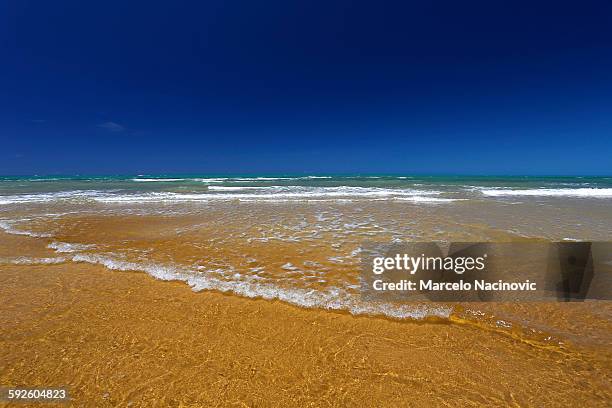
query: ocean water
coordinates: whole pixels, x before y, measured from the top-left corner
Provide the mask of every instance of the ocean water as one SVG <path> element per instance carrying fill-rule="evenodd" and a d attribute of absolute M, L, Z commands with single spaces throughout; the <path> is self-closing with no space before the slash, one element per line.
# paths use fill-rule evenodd
<path fill-rule="evenodd" d="M 2 264 L 43 265 L 45 264 L 94 263 L 114 270 L 141 271 L 161 280 L 183 280 L 195 290 L 217 290 L 241 296 L 276 299 L 307 308 L 347 311 L 354 314 L 381 315 L 397 319 L 449 318 L 456 310 L 454 306 L 439 304 L 387 304 L 362 301 L 359 292 L 360 253 L 364 242 L 545 240 L 609 240 L 612 234 L 612 177 L 423 177 L 423 176 L 368 175 L 370 176 L 296 175 L 136 175 L 107 177 L 0 177 L 0 229 L 6 234 L 31 239 L 33 243 L 21 247 L 17 253 L 0 251 L 0 269 Z M 537 322 L 550 330 L 560 326 L 543 317 L 524 317 L 530 313 L 522 310 L 517 320 L 515 311 L 504 310 L 514 320 Z M 505 328 L 509 323 L 502 319 L 491 320 Z"/>
<path fill-rule="evenodd" d="M 199 200 L 228 198 L 232 194 L 239 198 L 263 198 L 268 195 L 282 198 L 369 197 L 394 198 L 428 196 L 440 196 L 439 198 L 471 198 L 479 196 L 557 196 L 580 197 L 612 197 L 612 177 L 558 177 L 426 176 L 350 175 L 344 176 L 322 175 L 246 176 L 215 176 L 189 175 L 183 176 L 139 175 L 135 176 L 64 176 L 0 177 L 0 192 L 4 200 L 20 199 L 12 195 L 20 195 L 25 201 L 30 193 L 43 198 L 42 194 L 58 194 L 57 198 L 72 192 L 74 197 L 95 197 L 97 192 L 102 197 L 118 197 L 132 194 L 135 200 L 150 197 L 153 201 L 154 193 L 168 194 L 169 199 Z"/>

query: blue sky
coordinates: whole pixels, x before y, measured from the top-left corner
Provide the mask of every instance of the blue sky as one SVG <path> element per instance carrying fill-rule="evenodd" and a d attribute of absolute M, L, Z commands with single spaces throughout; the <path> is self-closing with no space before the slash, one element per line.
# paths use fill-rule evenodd
<path fill-rule="evenodd" d="M 257 173 L 403 173 L 612 175 L 612 2 L 430 1 L 365 2 L 359 1 L 146 1 L 14 1 L 0 3 L 0 174 Z"/>

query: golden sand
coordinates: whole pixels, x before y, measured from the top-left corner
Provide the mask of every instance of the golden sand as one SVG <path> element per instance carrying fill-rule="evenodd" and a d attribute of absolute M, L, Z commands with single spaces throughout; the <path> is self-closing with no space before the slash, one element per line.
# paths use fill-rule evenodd
<path fill-rule="evenodd" d="M 466 304 L 459 306 L 448 321 L 411 321 L 302 308 L 277 301 L 245 298 L 208 291 L 194 293 L 185 283 L 157 281 L 145 273 L 108 270 L 102 266 L 69 261 L 55 265 L 28 265 L 0 264 L 0 386 L 68 386 L 74 407 L 141 407 L 158 406 L 191 407 L 237 406 L 244 407 L 280 407 L 521 406 L 609 406 L 612 399 L 612 353 L 610 345 L 612 302 L 560 304 L 477 304 L 487 318 L 470 318 Z M 204 254 L 234 259 L 239 241 L 224 242 L 176 235 L 175 223 L 137 218 L 75 218 L 53 224 L 54 240 L 102 244 L 109 248 L 156 248 L 151 257 L 171 256 L 191 261 Z M 0 233 L 0 257 L 8 259 L 24 256 L 38 259 L 61 255 L 46 247 L 52 240 Z M 282 264 L 291 253 L 295 258 L 302 254 L 285 243 L 271 243 L 255 255 L 266 265 Z M 502 329 L 487 320 L 501 315 L 514 317 L 513 323 L 529 320 L 528 329 L 546 328 L 533 334 Z M 324 258 L 320 253 L 307 252 L 309 259 Z M 210 247 L 193 246 L 193 242 L 212 243 Z M 259 251 L 256 243 L 247 250 Z M 339 278 L 346 268 L 337 268 Z M 212 237 L 231 235 L 215 233 Z"/>
<path fill-rule="evenodd" d="M 299 308 L 274 301 L 248 299 L 211 292 L 193 293 L 184 283 L 156 281 L 144 273 L 117 272 L 91 265 L 65 264 L 44 266 L 2 266 L 0 272 L 2 302 L 0 308 L 0 381 L 3 385 L 38 386 L 68 385 L 74 406 L 100 407 L 111 406 L 249 406 L 604 406 L 611 402 L 610 361 L 606 355 L 578 349 L 549 350 L 468 325 L 406 322 Z"/>

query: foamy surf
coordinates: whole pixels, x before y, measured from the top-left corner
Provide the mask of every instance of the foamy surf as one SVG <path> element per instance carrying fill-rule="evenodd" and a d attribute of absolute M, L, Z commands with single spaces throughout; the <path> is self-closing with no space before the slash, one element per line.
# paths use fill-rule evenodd
<path fill-rule="evenodd" d="M 80 244 L 61 242 L 51 242 L 47 247 L 54 250 L 59 253 L 71 253 L 84 251 L 94 249 L 97 245 L 89 244 Z"/>
<path fill-rule="evenodd" d="M 5 233 L 15 235 L 21 235 L 34 237 L 39 238 L 51 237 L 53 235 L 49 233 L 45 233 L 35 232 L 16 228 L 12 225 L 17 221 L 0 220 L 0 227 Z"/>
<path fill-rule="evenodd" d="M 398 319 L 422 320 L 428 318 L 448 318 L 453 310 L 449 307 L 420 304 L 414 305 L 398 305 L 386 303 L 362 302 L 357 295 L 351 294 L 340 288 L 332 287 L 325 290 L 319 290 L 295 288 L 288 289 L 252 281 L 240 281 L 222 280 L 202 273 L 202 269 L 194 270 L 184 267 L 165 265 L 154 263 L 142 263 L 120 260 L 108 255 L 92 254 L 78 254 L 71 257 L 72 261 L 103 265 L 110 270 L 131 271 L 139 271 L 144 272 L 157 279 L 165 281 L 182 281 L 186 283 L 195 291 L 212 290 L 234 294 L 249 298 L 262 298 L 268 300 L 280 300 L 300 307 L 342 311 L 346 311 L 355 315 L 378 315 Z"/>
<path fill-rule="evenodd" d="M 255 187 L 243 186 L 214 186 L 209 188 L 209 193 L 190 193 L 156 192 L 141 194 L 101 194 L 90 198 L 96 201 L 106 203 L 137 202 L 179 202 L 198 201 L 231 200 L 265 201 L 274 200 L 290 200 L 301 201 L 329 199 L 406 199 L 423 202 L 449 202 L 457 200 L 450 198 L 430 198 L 442 193 L 438 191 L 407 189 L 370 188 L 358 187 L 328 187 L 272 186 L 268 187 L 260 186 Z"/>
<path fill-rule="evenodd" d="M 110 195 L 115 193 L 115 191 L 109 190 L 105 191 L 93 190 L 68 190 L 70 191 L 49 192 L 45 192 L 29 194 L 20 194 L 0 196 L 0 205 L 20 204 L 39 203 L 47 203 L 57 201 L 65 201 L 69 200 L 74 201 L 84 201 L 102 195 Z"/>
<path fill-rule="evenodd" d="M 175 202 L 188 202 L 222 200 L 294 200 L 298 201 L 328 199 L 408 199 L 413 201 L 430 202 L 447 202 L 456 201 L 456 198 L 429 198 L 443 193 L 441 191 L 406 188 L 351 187 L 347 186 L 323 187 L 288 186 L 209 186 L 205 192 L 184 193 L 167 191 L 141 192 L 128 192 L 121 190 L 92 190 L 86 191 L 80 190 L 33 194 L 6 195 L 0 197 L 0 204 L 32 204 L 68 201 L 75 202 L 82 202 L 93 201 L 102 203 Z"/>
<path fill-rule="evenodd" d="M 15 258 L 0 258 L 0 264 L 25 265 L 46 265 L 61 264 L 69 261 L 63 257 L 45 257 L 41 258 L 25 257 L 19 257 Z"/>
<path fill-rule="evenodd" d="M 185 179 L 177 178 L 133 178 L 132 181 L 139 182 L 170 182 L 181 181 L 185 181 Z"/>
<path fill-rule="evenodd" d="M 539 189 L 481 189 L 482 193 L 487 196 L 531 196 L 554 197 L 561 197 L 608 198 L 612 197 L 612 188 L 582 188 L 572 189 L 568 188 L 558 189 L 553 189 L 541 188 Z"/>

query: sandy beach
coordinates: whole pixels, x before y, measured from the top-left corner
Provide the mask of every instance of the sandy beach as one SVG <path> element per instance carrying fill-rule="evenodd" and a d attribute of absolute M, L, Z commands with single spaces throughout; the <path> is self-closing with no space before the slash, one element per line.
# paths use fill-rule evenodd
<path fill-rule="evenodd" d="M 405 322 L 373 317 L 356 317 L 346 313 L 309 310 L 274 301 L 248 299 L 214 292 L 194 293 L 181 282 L 160 282 L 143 273 L 110 271 L 103 267 L 73 263 L 41 266 L 2 266 L 0 273 L 2 303 L 0 307 L 0 383 L 8 385 L 68 385 L 72 397 L 71 406 L 164 406 L 187 407 L 232 406 L 254 407 L 277 406 L 568 406 L 607 406 L 611 396 L 611 361 L 608 347 L 541 348 L 505 335 L 458 323 Z"/>
<path fill-rule="evenodd" d="M 67 386 L 72 399 L 69 406 L 86 407 L 226 407 L 297 407 L 560 406 L 608 406 L 612 398 L 612 354 L 610 347 L 612 305 L 611 301 L 504 303 L 369 302 L 359 293 L 360 253 L 365 241 L 468 240 L 489 242 L 533 239 L 560 240 L 573 228 L 572 237 L 605 239 L 610 224 L 608 200 L 597 198 L 500 198 L 460 187 L 445 190 L 442 185 L 390 187 L 371 186 L 369 180 L 314 180 L 271 181 L 254 178 L 247 181 L 207 179 L 208 187 L 201 180 L 138 182 L 128 179 L 6 182 L 1 209 L 0 240 L 0 386 L 42 387 Z M 547 185 L 533 187 L 530 193 L 551 194 Z M 565 223 L 551 224 L 548 220 L 561 215 Z M 360 182 L 368 187 L 330 186 Z M 407 182 L 390 178 L 385 185 Z"/>

